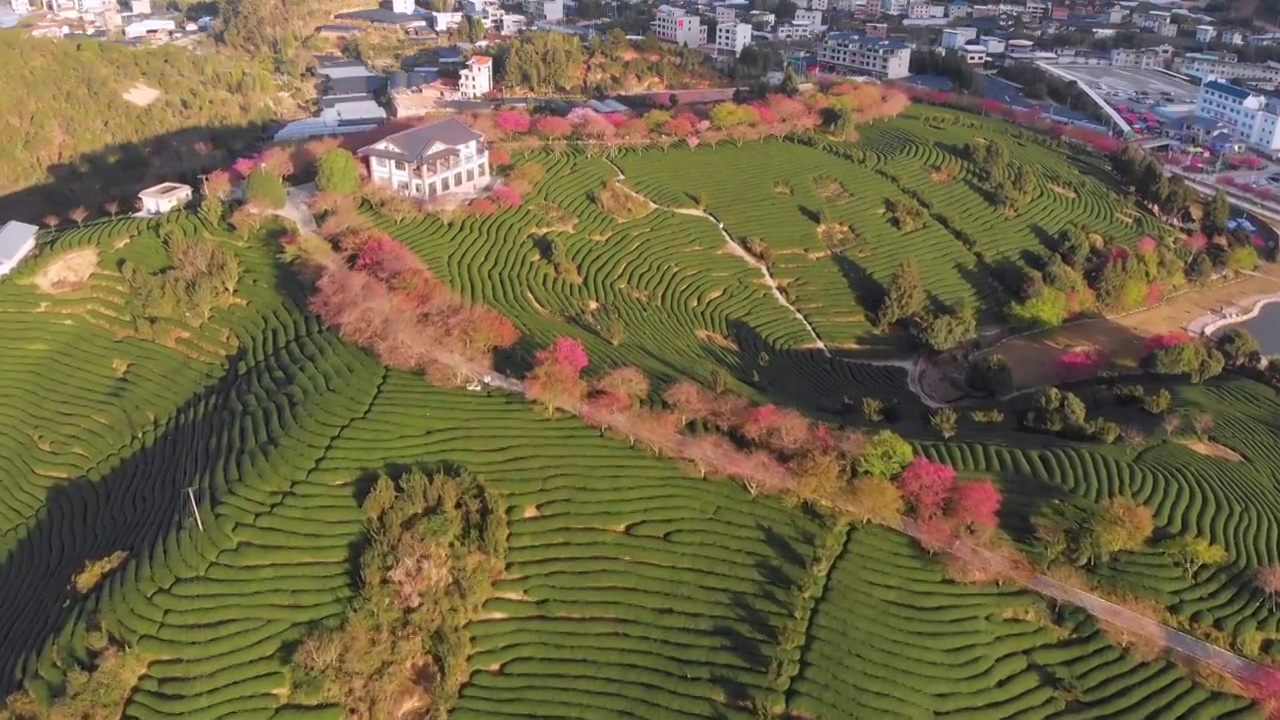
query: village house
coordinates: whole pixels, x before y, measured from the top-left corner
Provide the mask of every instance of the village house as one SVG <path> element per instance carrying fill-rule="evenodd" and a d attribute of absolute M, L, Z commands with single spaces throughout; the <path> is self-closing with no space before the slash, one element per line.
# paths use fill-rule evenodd
<path fill-rule="evenodd" d="M 138 196 L 141 211 L 149 215 L 156 215 L 161 214 L 184 207 L 193 200 L 193 188 L 185 184 L 173 182 L 166 182 L 142 190 Z"/>
<path fill-rule="evenodd" d="M 491 181 L 488 152 L 483 145 L 484 135 L 471 129 L 454 118 L 449 118 L 434 123 L 396 133 L 358 151 L 359 156 L 367 159 L 370 181 L 375 185 L 386 187 L 416 198 L 430 199 L 445 195 L 477 193 L 487 187 Z"/>
<path fill-rule="evenodd" d="M 10 221 L 0 227 L 0 277 L 4 276 L 13 270 L 20 261 L 34 249 L 38 230 L 36 226 L 16 221 Z"/>

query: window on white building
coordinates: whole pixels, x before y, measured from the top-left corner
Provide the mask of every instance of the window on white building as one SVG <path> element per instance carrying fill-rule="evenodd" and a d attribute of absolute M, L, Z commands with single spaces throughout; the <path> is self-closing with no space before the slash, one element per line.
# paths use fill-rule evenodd
<path fill-rule="evenodd" d="M 450 189 L 450 182 L 447 176 L 441 179 L 441 192 L 448 192 Z"/>
<path fill-rule="evenodd" d="M 469 168 L 466 172 L 467 179 L 468 183 L 474 181 L 475 177 L 474 173 L 474 169 Z"/>
<path fill-rule="evenodd" d="M 482 164 L 477 167 L 478 176 L 482 178 L 486 176 L 487 172 L 486 164 Z"/>
<path fill-rule="evenodd" d="M 387 159 L 383 158 L 375 158 L 374 161 L 376 167 L 382 168 L 386 168 L 388 163 Z"/>
<path fill-rule="evenodd" d="M 462 174 L 460 171 L 454 174 L 454 185 L 461 185 L 463 181 L 462 180 Z"/>

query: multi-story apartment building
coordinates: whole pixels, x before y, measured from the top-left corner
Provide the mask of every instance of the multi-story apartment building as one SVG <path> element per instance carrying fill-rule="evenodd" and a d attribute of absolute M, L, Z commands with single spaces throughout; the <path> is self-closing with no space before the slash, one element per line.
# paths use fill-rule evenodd
<path fill-rule="evenodd" d="M 816 10 L 796 10 L 794 18 L 794 23 L 799 24 L 817 26 L 821 26 L 823 17 L 822 11 Z"/>
<path fill-rule="evenodd" d="M 894 15 L 906 15 L 910 4 L 910 0 L 881 0 L 880 5 L 881 11 L 887 14 Z"/>
<path fill-rule="evenodd" d="M 929 18 L 931 13 L 931 5 L 927 2 L 923 2 L 919 0 L 909 2 L 907 9 L 906 18 L 916 20 Z"/>
<path fill-rule="evenodd" d="M 826 70 L 853 75 L 867 75 L 880 78 L 895 79 L 909 76 L 911 48 L 901 41 L 875 38 L 848 32 L 828 33 L 818 51 L 819 66 Z"/>
<path fill-rule="evenodd" d="M 977 29 L 972 27 L 957 27 L 955 28 L 947 28 L 942 31 L 939 46 L 944 49 L 951 50 L 959 49 L 977 39 L 978 32 Z"/>
<path fill-rule="evenodd" d="M 492 76 L 493 65 L 491 57 L 483 55 L 473 55 L 468 61 L 466 67 L 459 72 L 459 94 L 464 99 L 480 99 L 493 89 Z"/>
<path fill-rule="evenodd" d="M 1202 43 L 1208 43 L 1212 41 L 1217 34 L 1217 30 L 1214 26 L 1208 25 L 1200 25 L 1196 27 L 1196 33 L 1195 37 L 1197 42 Z"/>
<path fill-rule="evenodd" d="M 1221 35 L 1221 39 L 1224 44 L 1236 46 L 1243 45 L 1245 42 L 1245 32 L 1238 30 L 1224 30 Z"/>
<path fill-rule="evenodd" d="M 1237 63 L 1235 53 L 1189 53 L 1175 61 L 1175 69 L 1183 74 L 1195 77 L 1202 81 L 1217 79 L 1222 80 L 1242 79 L 1260 82 L 1280 82 L 1280 65 L 1272 62 L 1258 64 L 1252 63 Z"/>
<path fill-rule="evenodd" d="M 535 21 L 558 22 L 564 19 L 564 0 L 523 0 L 522 7 L 524 14 L 529 18 Z"/>
<path fill-rule="evenodd" d="M 1210 118 L 1228 126 L 1237 139 L 1252 148 L 1270 153 L 1280 149 L 1280 101 L 1222 81 L 1212 80 L 1202 84 L 1196 108 L 1196 115 Z"/>
<path fill-rule="evenodd" d="M 737 57 L 747 45 L 751 43 L 752 25 L 745 23 L 730 22 L 717 25 L 715 43 L 717 54 L 722 56 Z"/>
<path fill-rule="evenodd" d="M 734 23 L 737 21 L 737 9 L 724 5 L 720 5 L 715 8 L 714 15 L 717 24 Z"/>
<path fill-rule="evenodd" d="M 1141 49 L 1123 48 L 1116 48 L 1111 51 L 1111 65 L 1117 67 L 1148 69 L 1165 68 L 1171 63 L 1173 55 L 1173 48 L 1169 45 L 1163 45 L 1158 47 Z"/>
<path fill-rule="evenodd" d="M 30 0 L 10 0 L 10 5 L 13 12 L 19 15 L 24 15 L 30 13 L 32 9 Z"/>
<path fill-rule="evenodd" d="M 698 47 L 707 44 L 707 27 L 701 24 L 699 16 L 689 14 L 685 10 L 664 4 L 658 7 L 652 27 L 658 40 L 688 47 Z"/>

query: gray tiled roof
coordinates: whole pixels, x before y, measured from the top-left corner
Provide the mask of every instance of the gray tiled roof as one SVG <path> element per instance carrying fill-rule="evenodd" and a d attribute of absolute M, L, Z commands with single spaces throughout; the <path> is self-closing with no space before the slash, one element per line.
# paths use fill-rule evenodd
<path fill-rule="evenodd" d="M 428 148 L 436 142 L 451 146 L 458 146 L 474 140 L 483 139 L 483 135 L 469 128 L 455 118 L 451 117 L 431 124 L 409 129 L 386 137 L 382 141 L 395 147 L 396 151 L 374 149 L 373 145 L 362 148 L 357 153 L 361 155 L 371 155 L 415 163 L 421 162 Z"/>

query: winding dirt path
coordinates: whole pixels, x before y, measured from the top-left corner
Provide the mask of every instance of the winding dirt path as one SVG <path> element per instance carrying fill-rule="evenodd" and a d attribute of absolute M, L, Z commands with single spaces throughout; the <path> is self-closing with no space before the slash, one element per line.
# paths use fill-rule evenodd
<path fill-rule="evenodd" d="M 750 253 L 727 232 L 723 222 L 712 214 L 699 209 L 671 207 L 660 205 L 633 189 L 627 188 L 647 203 L 652 210 L 660 210 L 705 219 L 715 225 L 729 251 L 760 272 L 764 282 L 777 302 L 788 310 L 800 322 L 812 339 L 812 346 L 818 349 L 826 358 L 849 364 L 900 368 L 908 371 L 907 388 L 924 405 L 933 410 L 950 404 L 938 401 L 925 392 L 921 383 L 922 363 L 918 357 L 880 360 L 847 358 L 835 356 L 805 316 L 783 295 L 777 282 L 766 265 Z M 617 182 L 625 182 L 626 176 L 611 159 L 604 159 L 615 171 Z"/>

